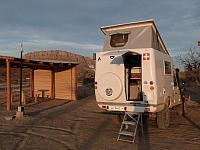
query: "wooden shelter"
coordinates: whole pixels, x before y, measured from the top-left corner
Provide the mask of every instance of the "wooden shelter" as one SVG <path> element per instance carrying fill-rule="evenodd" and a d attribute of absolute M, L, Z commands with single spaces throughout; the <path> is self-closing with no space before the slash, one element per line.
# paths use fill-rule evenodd
<path fill-rule="evenodd" d="M 78 64 L 77 62 L 57 61 L 51 60 L 53 61 L 45 60 L 35 60 L 23 59 L 22 62 L 22 67 L 25 68 L 30 68 L 30 97 L 41 96 L 46 96 L 52 98 L 61 99 L 76 100 L 77 98 L 77 71 L 76 67 Z M 0 65 L 6 67 L 6 93 L 7 111 L 11 110 L 11 68 L 19 68 L 20 66 L 20 59 L 18 58 L 6 56 L 0 56 Z"/>

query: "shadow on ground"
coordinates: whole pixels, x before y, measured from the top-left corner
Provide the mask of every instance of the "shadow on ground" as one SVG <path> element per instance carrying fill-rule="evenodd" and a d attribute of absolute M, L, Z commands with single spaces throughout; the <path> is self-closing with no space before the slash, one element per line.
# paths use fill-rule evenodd
<path fill-rule="evenodd" d="M 42 112 L 56 108 L 64 105 L 72 101 L 66 101 L 68 102 L 65 101 L 60 104 L 58 104 L 48 107 L 37 110 L 35 110 L 31 112 L 27 112 L 26 115 L 31 116 L 35 116 Z"/>

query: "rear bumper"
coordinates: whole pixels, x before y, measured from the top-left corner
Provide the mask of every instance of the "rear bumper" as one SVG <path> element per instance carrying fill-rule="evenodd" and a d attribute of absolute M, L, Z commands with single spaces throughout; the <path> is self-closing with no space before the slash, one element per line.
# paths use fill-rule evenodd
<path fill-rule="evenodd" d="M 165 105 L 164 103 L 162 104 L 156 104 L 158 105 L 152 104 L 143 104 L 135 103 L 131 104 L 113 103 L 98 103 L 98 105 L 101 109 L 109 111 L 121 111 L 125 112 L 123 111 L 136 112 L 150 112 L 155 113 L 153 112 L 158 112 L 164 109 Z"/>

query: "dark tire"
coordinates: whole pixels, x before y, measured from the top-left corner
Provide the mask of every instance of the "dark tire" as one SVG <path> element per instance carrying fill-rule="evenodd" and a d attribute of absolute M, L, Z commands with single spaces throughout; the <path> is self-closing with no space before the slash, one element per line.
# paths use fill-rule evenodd
<path fill-rule="evenodd" d="M 175 106 L 175 110 L 177 114 L 181 116 L 182 114 L 183 116 L 183 104 L 182 103 L 180 104 Z M 186 111 L 186 107 L 184 103 L 184 114 Z"/>
<path fill-rule="evenodd" d="M 170 112 L 168 107 L 166 106 L 162 111 L 158 112 L 157 111 L 156 121 L 157 119 L 157 124 L 158 128 L 163 129 L 167 129 L 169 127 L 170 121 Z"/>

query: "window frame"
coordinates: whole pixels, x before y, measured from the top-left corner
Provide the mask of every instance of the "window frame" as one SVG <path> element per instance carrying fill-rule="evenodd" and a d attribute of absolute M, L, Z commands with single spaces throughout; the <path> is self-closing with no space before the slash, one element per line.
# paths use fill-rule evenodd
<path fill-rule="evenodd" d="M 109 43 L 111 47 L 115 48 L 127 46 L 126 45 L 129 39 L 129 34 L 131 33 L 127 32 L 117 32 L 119 33 L 114 33 L 110 34 L 110 42 Z M 118 41 L 119 45 L 116 45 L 117 42 L 114 43 L 112 40 L 113 39 L 112 36 L 118 36 L 116 35 L 127 36 L 127 39 L 126 38 L 126 37 L 125 37 L 123 42 L 119 42 Z M 124 44 L 121 44 L 122 43 Z"/>
<path fill-rule="evenodd" d="M 172 75 L 172 62 L 165 60 L 163 61 L 164 69 L 164 75 Z M 168 68 L 169 67 L 171 68 Z"/>

